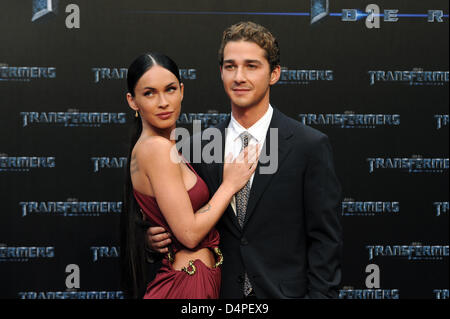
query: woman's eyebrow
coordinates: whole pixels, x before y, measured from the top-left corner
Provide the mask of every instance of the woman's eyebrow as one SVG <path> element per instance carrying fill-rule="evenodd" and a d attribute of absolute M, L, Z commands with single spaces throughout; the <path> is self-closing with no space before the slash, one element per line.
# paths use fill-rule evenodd
<path fill-rule="evenodd" d="M 172 82 L 170 83 L 165 86 L 166 88 L 175 84 L 176 84 L 176 82 Z M 149 86 L 142 88 L 144 89 L 157 90 L 155 88 L 151 87 L 147 87 Z"/>

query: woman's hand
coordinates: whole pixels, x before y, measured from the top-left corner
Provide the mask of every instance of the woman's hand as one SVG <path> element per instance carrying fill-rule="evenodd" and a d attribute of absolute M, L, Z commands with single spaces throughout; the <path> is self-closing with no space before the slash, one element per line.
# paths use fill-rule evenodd
<path fill-rule="evenodd" d="M 232 189 L 235 194 L 244 187 L 256 169 L 259 157 L 259 149 L 258 145 L 249 145 L 238 155 L 234 161 L 231 161 L 232 157 L 232 153 L 228 154 L 225 160 L 223 171 L 223 180 L 222 184 Z"/>

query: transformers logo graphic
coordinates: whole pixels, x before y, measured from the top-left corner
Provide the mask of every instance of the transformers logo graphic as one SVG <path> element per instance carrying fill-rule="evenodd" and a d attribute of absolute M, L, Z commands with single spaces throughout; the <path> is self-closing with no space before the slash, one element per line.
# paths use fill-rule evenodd
<path fill-rule="evenodd" d="M 14 157 L 0 156 L 0 171 L 28 171 L 34 168 L 54 168 L 56 165 L 56 161 L 55 157 Z"/>
<path fill-rule="evenodd" d="M 444 213 L 448 213 L 449 209 L 449 202 L 434 202 L 433 204 L 435 208 L 436 216 L 439 216 Z"/>
<path fill-rule="evenodd" d="M 306 125 L 328 125 L 343 128 L 375 128 L 381 126 L 400 126 L 400 114 L 350 114 L 344 113 L 342 114 L 300 114 L 298 115 L 300 122 Z"/>
<path fill-rule="evenodd" d="M 386 23 L 393 23 L 397 22 L 402 18 L 418 18 L 425 19 L 430 23 L 444 23 L 444 18 L 448 20 L 449 14 L 444 14 L 444 10 L 437 10 L 433 9 L 423 13 L 404 13 L 397 9 L 385 9 L 382 13 L 378 5 L 374 4 L 369 4 L 364 8 L 360 8 L 342 9 L 338 12 L 330 12 L 329 0 L 311 0 L 310 5 L 310 12 L 268 12 L 228 11 L 197 11 L 147 10 L 129 10 L 125 12 L 128 14 L 150 14 L 163 15 L 167 14 L 172 15 L 237 15 L 241 16 L 245 15 L 256 16 L 289 16 L 308 17 L 310 20 L 310 25 L 317 23 L 327 16 L 339 18 L 343 22 L 350 23 L 360 21 L 366 19 L 366 27 L 370 29 L 374 28 L 376 29 L 380 28 L 380 20 Z"/>
<path fill-rule="evenodd" d="M 89 202 L 69 201 L 63 202 L 32 202 L 19 202 L 19 206 L 21 207 L 22 217 L 29 215 L 37 215 L 46 216 L 50 215 L 71 216 L 101 216 L 111 213 L 121 213 L 122 209 L 122 202 L 99 202 L 95 201 Z"/>
<path fill-rule="evenodd" d="M 436 119 L 436 123 L 437 129 L 441 129 L 443 127 L 447 127 L 449 123 L 449 115 L 447 114 L 438 114 L 434 115 L 434 117 Z"/>
<path fill-rule="evenodd" d="M 287 84 L 309 84 L 316 81 L 333 81 L 334 79 L 333 70 L 305 70 L 289 69 L 285 67 L 281 67 L 281 73 L 280 78 L 276 85 Z"/>
<path fill-rule="evenodd" d="M 97 83 L 101 81 L 99 80 L 125 80 L 127 76 L 127 71 L 129 71 L 125 68 L 91 68 L 94 73 L 94 82 Z"/>
<path fill-rule="evenodd" d="M 31 80 L 42 79 L 52 79 L 56 78 L 56 67 L 41 67 L 37 66 L 29 67 L 2 66 L 0 69 L 0 81 L 6 81 L 27 82 L 31 82 Z"/>
<path fill-rule="evenodd" d="M 373 173 L 375 169 L 399 169 L 406 170 L 410 173 L 443 173 L 444 171 L 449 169 L 449 158 L 367 158 L 367 162 L 369 162 L 369 172 Z"/>
<path fill-rule="evenodd" d="M 407 14 L 399 13 L 399 9 L 388 9 L 384 10 L 384 13 L 380 13 L 380 8 L 374 4 L 369 4 L 364 11 L 360 9 L 342 9 L 340 13 L 329 13 L 329 0 L 311 0 L 310 24 L 314 24 L 327 16 L 340 17 L 341 21 L 350 22 L 355 22 L 365 18 L 368 28 L 373 28 L 374 22 L 379 20 L 382 16 L 384 22 L 397 22 L 401 18 L 426 18 L 429 23 L 435 22 L 442 23 L 444 18 L 448 18 L 448 14 L 444 15 L 443 10 L 428 10 L 426 14 Z M 379 26 L 375 27 L 379 29 Z"/>
<path fill-rule="evenodd" d="M 441 260 L 445 257 L 449 257 L 449 246 L 436 245 L 432 246 L 412 245 L 367 245 L 366 247 L 369 253 L 369 260 L 372 260 L 373 258 L 382 256 L 385 257 L 404 257 L 410 260 Z"/>
<path fill-rule="evenodd" d="M 449 289 L 434 289 L 433 292 L 435 296 L 435 299 L 449 299 Z"/>
<path fill-rule="evenodd" d="M 201 125 L 204 129 L 213 127 L 217 125 L 221 122 L 226 120 L 230 117 L 230 113 L 181 113 L 177 120 L 177 124 L 182 125 L 192 125 L 196 121 L 200 121 Z"/>
<path fill-rule="evenodd" d="M 125 299 L 123 291 L 43 291 L 39 292 L 31 291 L 25 292 L 19 292 L 18 294 L 20 299 Z"/>
<path fill-rule="evenodd" d="M 347 201 L 343 201 L 341 205 L 342 216 L 371 216 L 380 215 L 384 213 L 400 213 L 400 202 L 363 202 Z"/>
<path fill-rule="evenodd" d="M 48 17 L 56 15 L 58 8 L 58 0 L 33 0 L 32 5 L 32 17 L 31 21 L 34 22 L 38 20 L 47 19 Z"/>
<path fill-rule="evenodd" d="M 340 289 L 338 299 L 399 299 L 399 289 Z"/>
<path fill-rule="evenodd" d="M 405 83 L 413 86 L 433 85 L 440 86 L 445 84 L 449 82 L 449 71 L 424 71 L 420 69 L 416 69 L 409 71 L 373 70 L 369 70 L 368 72 L 370 80 L 370 85 L 373 85 L 377 82 L 390 82 Z"/>
<path fill-rule="evenodd" d="M 77 127 L 81 126 L 86 127 L 100 127 L 101 125 L 116 124 L 126 124 L 126 113 L 111 113 L 105 112 L 101 113 L 97 112 L 19 112 L 22 120 L 22 126 L 25 127 L 31 124 L 49 124 L 67 127 Z"/>
<path fill-rule="evenodd" d="M 329 14 L 329 0 L 311 0 L 311 19 L 310 23 L 312 24 L 318 21 L 323 18 Z"/>
<path fill-rule="evenodd" d="M 94 172 L 98 172 L 100 169 L 109 168 L 122 168 L 126 167 L 127 161 L 127 157 L 91 157 L 91 161 L 93 161 L 94 165 Z"/>
<path fill-rule="evenodd" d="M 98 83 L 104 80 L 126 80 L 128 68 L 115 68 L 99 67 L 95 67 L 91 69 L 94 74 L 94 83 Z M 179 73 L 181 80 L 197 80 L 197 69 L 179 69 Z"/>
<path fill-rule="evenodd" d="M 0 263 L 5 261 L 10 262 L 27 262 L 31 259 L 46 258 L 55 258 L 55 247 L 34 247 L 36 246 L 28 247 L 9 247 L 0 247 Z"/>
<path fill-rule="evenodd" d="M 106 246 L 94 247 L 95 246 L 91 247 L 90 248 L 93 254 L 93 262 L 97 261 L 101 258 L 118 258 L 120 255 L 120 247 L 115 246 L 111 246 L 111 247 Z"/>

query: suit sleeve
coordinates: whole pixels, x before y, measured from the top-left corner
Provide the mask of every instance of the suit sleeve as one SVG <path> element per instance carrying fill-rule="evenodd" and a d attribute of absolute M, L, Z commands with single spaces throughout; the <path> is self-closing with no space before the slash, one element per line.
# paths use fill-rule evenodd
<path fill-rule="evenodd" d="M 342 196 L 341 186 L 335 173 L 331 146 L 326 135 L 322 135 L 318 142 L 312 146 L 307 168 L 305 174 L 304 197 L 306 220 L 308 268 L 308 290 L 306 298 L 320 299 L 325 298 L 338 298 L 338 287 L 341 283 L 342 237 L 342 229 L 339 214 L 339 208 L 341 204 Z"/>

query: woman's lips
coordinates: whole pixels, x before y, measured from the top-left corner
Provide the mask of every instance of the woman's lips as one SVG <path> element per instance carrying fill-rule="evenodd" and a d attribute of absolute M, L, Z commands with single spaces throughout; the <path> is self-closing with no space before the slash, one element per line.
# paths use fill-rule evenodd
<path fill-rule="evenodd" d="M 173 113 L 174 112 L 165 112 L 161 113 L 157 114 L 157 115 L 159 118 L 164 120 L 170 118 Z"/>

